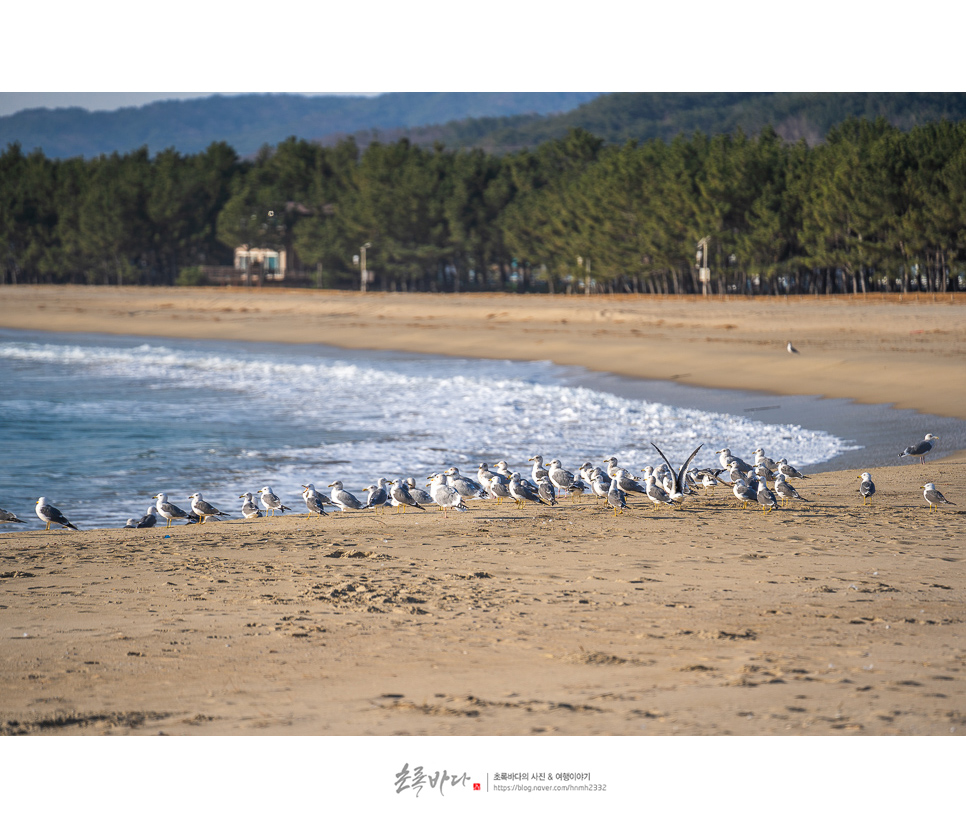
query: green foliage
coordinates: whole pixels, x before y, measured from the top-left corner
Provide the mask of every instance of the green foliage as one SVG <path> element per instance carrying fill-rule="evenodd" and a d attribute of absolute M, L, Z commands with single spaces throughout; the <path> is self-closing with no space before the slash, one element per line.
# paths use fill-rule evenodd
<path fill-rule="evenodd" d="M 205 284 L 206 280 L 204 271 L 200 266 L 183 267 L 179 272 L 174 284 L 180 286 L 200 286 Z"/>
<path fill-rule="evenodd" d="M 423 147 L 408 140 L 372 142 L 362 150 L 350 139 L 330 147 L 291 138 L 245 162 L 224 142 L 191 157 L 169 148 L 151 159 L 146 149 L 92 159 L 51 160 L 12 144 L 0 157 L 0 266 L 4 280 L 75 280 L 99 283 L 195 283 L 202 265 L 229 264 L 235 246 L 284 250 L 289 277 L 310 286 L 359 288 L 359 266 L 352 261 L 366 243 L 367 268 L 375 274 L 375 288 L 441 291 L 483 290 L 701 292 L 694 263 L 696 242 L 708 237 L 712 291 L 762 293 L 964 289 L 959 277 L 966 269 L 966 124 L 941 121 L 917 125 L 904 132 L 881 118 L 841 122 L 819 146 L 785 142 L 773 128 L 610 144 L 579 127 L 534 148 L 498 156 L 481 151 Z M 657 113 L 660 99 L 650 99 L 640 112 Z"/>

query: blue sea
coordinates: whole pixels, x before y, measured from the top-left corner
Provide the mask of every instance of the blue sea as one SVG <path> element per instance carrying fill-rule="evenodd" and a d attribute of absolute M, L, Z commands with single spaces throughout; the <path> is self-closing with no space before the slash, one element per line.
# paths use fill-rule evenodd
<path fill-rule="evenodd" d="M 760 444 L 772 458 L 785 457 L 798 467 L 825 462 L 852 446 L 844 438 L 792 424 L 759 422 L 747 415 L 680 407 L 601 390 L 590 374 L 548 363 L 476 360 L 376 351 L 349 351 L 322 346 L 47 333 L 0 330 L 0 425 L 3 437 L 0 506 L 28 521 L 28 529 L 42 526 L 33 511 L 37 498 L 44 495 L 80 528 L 119 527 L 145 513 L 158 491 L 185 508 L 193 491 L 239 518 L 239 494 L 270 485 L 286 504 L 302 512 L 301 484 L 313 482 L 320 490 L 337 479 L 358 496 L 380 477 L 414 476 L 418 481 L 453 464 L 474 477 L 479 463 L 505 459 L 512 468 L 530 470 L 529 457 L 559 458 L 567 469 L 614 454 L 633 473 L 661 461 L 650 443 L 655 442 L 676 465 L 702 443 L 696 465 L 711 465 L 724 445 L 750 459 Z"/>

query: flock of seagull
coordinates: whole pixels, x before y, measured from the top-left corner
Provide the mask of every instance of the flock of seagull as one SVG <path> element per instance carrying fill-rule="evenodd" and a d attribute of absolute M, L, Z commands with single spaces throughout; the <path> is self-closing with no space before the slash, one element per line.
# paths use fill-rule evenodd
<path fill-rule="evenodd" d="M 697 489 L 713 492 L 717 485 L 729 486 L 744 509 L 754 503 L 766 513 L 795 501 L 808 502 L 789 481 L 807 478 L 784 458 L 775 461 L 765 455 L 763 448 L 756 449 L 753 463 L 746 462 L 726 448 L 717 451 L 720 468 L 689 469 L 702 443 L 676 471 L 662 451 L 652 443 L 664 463 L 642 469 L 643 479 L 633 475 L 612 456 L 603 460 L 604 467 L 585 463 L 572 473 L 555 458 L 545 466 L 541 454 L 528 459 L 533 464 L 528 476 L 510 470 L 505 460 L 496 463 L 492 471 L 486 462 L 478 465 L 477 480 L 462 474 L 456 466 L 429 476 L 426 490 L 419 488 L 413 478 L 381 479 L 365 488 L 365 499 L 348 492 L 340 479 L 328 485 L 329 495 L 319 492 L 312 483 L 302 485 L 302 498 L 309 514 L 327 515 L 327 508 L 343 511 L 385 508 L 425 510 L 429 505 L 438 507 L 445 517 L 449 510 L 466 511 L 466 499 L 513 500 L 519 507 L 528 504 L 557 505 L 557 495 L 568 494 L 575 502 L 585 491 L 608 504 L 616 516 L 624 512 L 629 495 L 659 506 L 679 507 L 687 496 L 697 494 Z M 126 528 L 150 528 L 164 519 L 166 528 L 179 519 L 188 523 L 204 523 L 232 515 L 205 501 L 200 491 L 188 496 L 188 510 L 180 508 L 160 491 L 143 517 L 127 519 Z M 241 494 L 241 517 L 251 520 L 292 510 L 267 486 L 258 491 L 258 504 L 252 491 Z M 42 497 L 36 501 L 36 513 L 49 531 L 52 525 L 78 530 L 59 509 Z M 918 457 L 922 464 L 938 437 L 927 433 L 924 440 L 905 449 L 898 457 Z M 931 481 L 923 486 L 923 496 L 931 511 L 943 504 L 952 505 Z M 864 505 L 871 504 L 876 488 L 870 473 L 860 475 L 859 491 Z M 0 508 L 0 523 L 26 523 L 14 514 Z"/>

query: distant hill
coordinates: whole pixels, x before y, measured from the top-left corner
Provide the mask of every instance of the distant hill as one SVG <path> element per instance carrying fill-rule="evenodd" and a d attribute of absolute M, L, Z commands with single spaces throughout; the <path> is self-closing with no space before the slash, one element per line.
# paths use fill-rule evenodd
<path fill-rule="evenodd" d="M 0 118 L 0 150 L 18 140 L 26 153 L 39 146 L 48 158 L 90 157 L 116 150 L 124 153 L 146 145 L 151 154 L 172 146 L 184 153 L 198 153 L 214 141 L 225 141 L 244 157 L 255 153 L 263 144 L 275 145 L 290 136 L 328 144 L 351 135 L 363 146 L 374 139 L 389 142 L 405 137 L 420 145 L 441 143 L 450 148 L 481 148 L 492 153 L 506 153 L 562 137 L 572 128 L 581 128 L 610 143 L 657 138 L 669 140 L 679 135 L 733 133 L 737 128 L 752 136 L 769 124 L 787 141 L 805 140 L 812 146 L 822 141 L 832 127 L 851 117 L 882 118 L 902 129 L 941 119 L 960 121 L 966 119 L 966 93 L 388 93 L 378 96 L 304 96 L 289 94 L 248 94 L 163 102 L 106 112 L 90 112 L 81 108 L 33 109 Z"/>
<path fill-rule="evenodd" d="M 227 141 L 242 157 L 253 153 L 265 144 L 275 145 L 292 135 L 309 140 L 373 130 L 408 128 L 482 117 L 502 117 L 523 114 L 544 115 L 569 111 L 601 93 L 429 93 L 388 93 L 377 96 L 307 96 L 288 94 L 249 94 L 157 102 L 142 106 L 92 112 L 81 108 L 35 108 L 0 118 L 0 150 L 17 141 L 26 153 L 39 147 L 48 158 L 92 157 L 117 151 L 126 152 L 146 145 L 151 153 L 172 147 L 184 153 L 197 153 L 215 141 Z"/>
<path fill-rule="evenodd" d="M 571 128 L 582 128 L 611 144 L 629 140 L 670 139 L 682 134 L 690 137 L 696 130 L 709 135 L 734 132 L 737 128 L 752 136 L 769 124 L 788 142 L 803 139 L 812 146 L 822 141 L 832 127 L 851 117 L 882 118 L 902 130 L 936 120 L 961 121 L 966 119 L 966 93 L 612 93 L 599 96 L 567 112 L 546 116 L 517 115 L 504 117 L 469 119 L 441 125 L 432 125 L 383 133 L 380 138 L 387 140 L 405 136 L 419 145 L 440 142 L 449 147 L 480 147 L 490 152 L 505 153 L 563 137 Z M 366 133 L 357 135 L 364 144 Z"/>

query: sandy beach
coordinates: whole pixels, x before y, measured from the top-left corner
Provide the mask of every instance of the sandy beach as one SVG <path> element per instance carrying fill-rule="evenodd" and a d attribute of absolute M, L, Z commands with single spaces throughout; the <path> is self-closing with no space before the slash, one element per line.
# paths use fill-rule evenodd
<path fill-rule="evenodd" d="M 649 735 L 954 735 L 966 732 L 966 451 L 944 447 L 946 455 L 875 469 L 875 503 L 864 507 L 857 489 L 862 468 L 817 473 L 795 484 L 806 501 L 768 513 L 739 506 L 726 488 L 688 499 L 679 510 L 635 502 L 619 517 L 590 497 L 535 509 L 477 500 L 462 514 L 365 512 L 214 523 L 147 530 L 9 531 L 0 538 L 0 733 L 48 735 L 610 736 Z M 0 327 L 155 336 L 301 342 L 490 358 L 543 359 L 627 376 L 681 381 L 701 387 L 856 399 L 966 420 L 966 306 L 959 298 L 677 299 L 634 297 L 362 295 L 306 291 L 2 286 L 0 290 Z M 929 512 L 921 491 L 929 480 L 955 504 Z"/>

